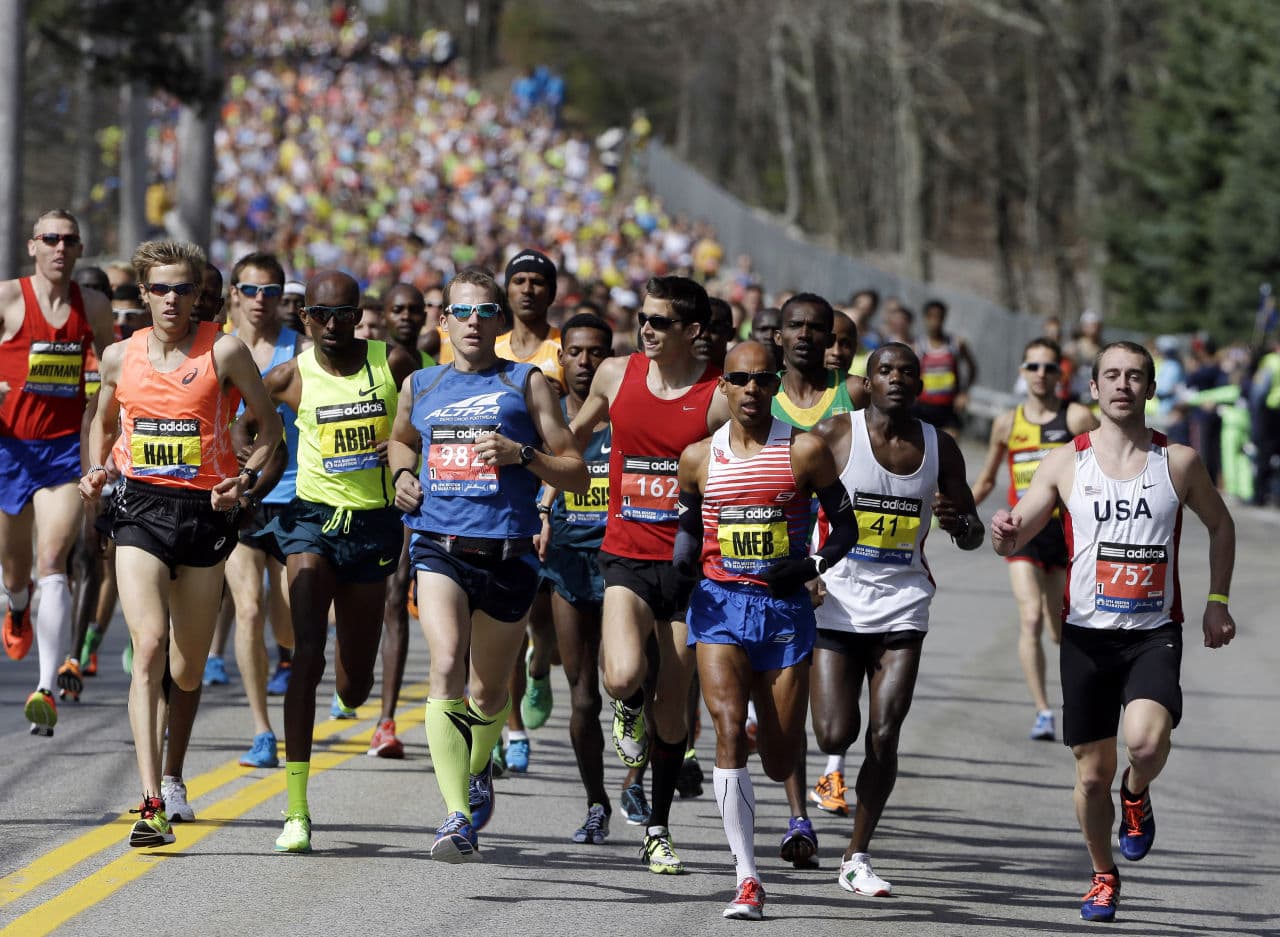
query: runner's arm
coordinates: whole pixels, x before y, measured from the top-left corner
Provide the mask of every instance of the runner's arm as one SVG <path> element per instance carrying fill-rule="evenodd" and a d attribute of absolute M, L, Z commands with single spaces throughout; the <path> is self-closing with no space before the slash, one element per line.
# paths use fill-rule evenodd
<path fill-rule="evenodd" d="M 82 289 L 81 294 L 83 300 L 86 318 L 93 333 L 93 346 L 100 360 L 105 350 L 114 340 L 114 319 L 109 300 L 96 290 Z"/>
<path fill-rule="evenodd" d="M 990 526 L 992 546 L 996 553 L 1006 557 L 1020 549 L 1040 531 L 1048 521 L 1059 500 L 1060 491 L 1074 462 L 1074 446 L 1062 446 L 1052 451 L 1039 465 L 1026 492 L 1012 511 L 1000 510 L 993 516 Z"/>
<path fill-rule="evenodd" d="M 124 343 L 118 343 L 109 347 L 102 355 L 99 366 L 101 383 L 84 451 L 84 459 L 89 467 L 79 483 L 79 488 L 82 498 L 88 502 L 97 501 L 108 479 L 108 471 L 104 468 L 118 434 L 120 406 L 115 394 L 123 356 Z"/>
<path fill-rule="evenodd" d="M 1225 597 L 1229 595 L 1235 557 L 1235 529 L 1233 519 L 1198 455 L 1187 447 L 1173 445 L 1170 449 L 1171 467 L 1187 480 L 1184 498 L 1186 504 L 1204 524 L 1209 533 L 1210 594 Z M 1236 626 L 1226 603 L 1214 600 L 1206 603 L 1203 619 L 1204 645 L 1210 648 L 1225 647 L 1236 635 Z"/>
<path fill-rule="evenodd" d="M 673 556 L 673 564 L 678 574 L 687 579 L 696 579 L 704 532 L 702 518 L 702 485 L 710 444 L 709 440 L 701 440 L 686 447 L 679 460 L 678 476 L 680 488 L 678 507 L 678 523 Z"/>
<path fill-rule="evenodd" d="M 957 546 L 964 550 L 972 550 L 980 547 L 985 537 L 982 521 L 977 513 L 973 495 L 967 483 L 963 456 L 956 441 L 946 433 L 938 433 L 939 469 L 938 490 L 942 500 L 935 499 L 934 511 L 941 529 L 950 534 Z"/>
<path fill-rule="evenodd" d="M 415 474 L 421 449 L 421 436 L 412 424 L 411 415 L 413 402 L 412 379 L 411 375 L 403 380 L 397 406 L 397 411 L 388 446 L 388 464 L 392 475 L 395 494 L 395 507 L 405 512 L 415 512 L 424 498 L 421 485 Z"/>
<path fill-rule="evenodd" d="M 1012 414 L 1007 412 L 999 415 L 993 422 L 985 461 L 972 490 L 975 504 L 981 504 L 995 486 L 998 470 L 1007 453 L 1007 442 L 1012 419 Z"/>
<path fill-rule="evenodd" d="M 542 449 L 535 448 L 534 458 L 525 466 L 541 480 L 561 490 L 584 493 L 588 490 L 591 481 L 581 452 L 582 447 L 566 424 L 555 385 L 540 371 L 533 371 L 526 389 L 526 399 L 535 428 L 544 444 Z M 501 440 L 510 445 L 504 445 L 495 464 L 520 464 L 523 446 L 498 434 L 487 438 L 494 441 Z M 477 452 L 481 454 L 486 445 L 481 443 L 477 445 Z"/>
<path fill-rule="evenodd" d="M 260 496 L 268 490 L 261 487 L 262 483 L 261 473 L 283 440 L 283 424 L 265 387 L 257 365 L 247 347 L 235 336 L 223 335 L 214 342 L 214 364 L 220 378 L 237 388 L 244 400 L 246 408 L 252 410 L 257 418 L 259 430 L 241 470 L 234 478 L 224 480 L 214 487 L 211 494 L 212 505 L 217 510 L 227 510 L 251 488 L 244 480 L 247 473 L 259 475 L 252 486 L 255 495 Z"/>
<path fill-rule="evenodd" d="M 589 443 L 594 427 L 608 418 L 611 402 L 615 398 L 627 365 L 627 357 L 609 358 L 602 362 L 593 377 L 591 387 L 585 400 L 568 427 L 577 440 L 579 451 L 583 451 Z"/>

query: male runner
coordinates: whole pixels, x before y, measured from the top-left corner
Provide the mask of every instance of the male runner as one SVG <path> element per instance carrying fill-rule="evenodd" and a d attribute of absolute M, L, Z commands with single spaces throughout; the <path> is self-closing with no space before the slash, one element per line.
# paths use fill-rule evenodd
<path fill-rule="evenodd" d="M 836 369 L 839 373 L 856 375 L 865 378 L 866 361 L 871 351 L 863 352 L 858 329 L 854 320 L 840 310 L 836 310 L 833 331 L 835 339 L 826 353 L 824 362 L 827 367 Z"/>
<path fill-rule="evenodd" d="M 12 660 L 21 660 L 38 639 L 39 676 L 23 708 L 33 734 L 50 737 L 58 717 L 52 691 L 71 636 L 71 596 L 67 573 L 68 556 L 80 532 L 84 510 L 75 486 L 81 471 L 81 429 L 87 405 L 84 383 L 86 354 L 92 349 L 100 356 L 113 335 L 109 301 L 96 290 L 82 290 L 72 279 L 75 264 L 83 251 L 77 220 L 68 211 L 52 210 L 37 217 L 27 250 L 35 265 L 32 276 L 0 282 L 0 480 L 0 562 L 8 602 L 2 628 L 4 650 Z M 31 617 L 33 552 L 41 601 L 33 635 Z"/>
<path fill-rule="evenodd" d="M 716 728 L 715 794 L 728 842 L 736 862 L 737 890 L 723 917 L 760 920 L 765 896 L 755 867 L 754 844 L 755 799 L 750 776 L 745 721 L 748 699 L 755 698 L 758 711 L 758 742 L 763 768 L 774 781 L 790 778 L 804 753 L 809 663 L 816 628 L 812 603 L 804 585 L 829 563 L 842 558 L 857 539 L 851 504 L 829 450 L 819 437 L 803 432 L 772 415 L 770 401 L 780 385 L 772 350 L 748 341 L 729 354 L 720 385 L 732 418 L 710 438 L 687 446 L 680 460 L 680 519 L 674 558 L 677 569 L 699 579 L 689 603 L 689 642 L 695 644 L 704 697 Z M 810 496 L 816 490 L 832 522 L 831 533 L 818 557 L 809 558 Z M 803 792 L 796 795 L 803 810 Z"/>
<path fill-rule="evenodd" d="M 714 297 L 709 297 L 711 316 L 706 330 L 701 332 L 694 343 L 694 351 L 696 356 L 722 369 L 728 352 L 728 345 L 734 334 L 732 307 L 725 300 Z"/>
<path fill-rule="evenodd" d="M 922 368 L 923 389 L 917 400 L 917 416 L 954 437 L 960 430 L 960 416 L 966 408 L 969 387 L 976 383 L 977 366 L 971 350 L 964 339 L 945 334 L 944 325 L 948 308 L 944 302 L 934 299 L 925 304 L 923 315 L 926 333 L 917 348 Z"/>
<path fill-rule="evenodd" d="M 911 347 L 895 342 L 880 346 L 868 360 L 868 408 L 823 422 L 816 429 L 831 449 L 853 503 L 859 530 L 857 546 L 821 576 L 827 594 L 817 610 L 818 633 L 811 677 L 811 710 L 818 746 L 828 754 L 844 753 L 858 738 L 861 716 L 859 701 L 864 681 L 869 684 L 864 759 L 855 784 L 857 799 L 853 832 L 838 873 L 840 886 L 861 895 L 889 895 L 891 886 L 873 872 L 867 848 L 896 780 L 898 739 L 911 702 L 935 586 L 922 551 L 933 515 L 962 550 L 980 547 L 983 534 L 966 480 L 963 458 L 955 441 L 911 415 L 921 386 L 920 363 Z"/>
<path fill-rule="evenodd" d="M 251 539 L 261 543 L 286 565 L 295 646 L 291 675 L 284 702 L 288 806 L 283 831 L 274 844 L 276 852 L 309 853 L 312 827 L 307 791 L 318 685 L 323 674 L 330 609 L 334 612 L 337 640 L 335 663 L 337 702 L 353 708 L 365 702 L 371 689 L 381 628 L 369 627 L 369 610 L 385 605 L 385 578 L 393 571 L 403 538 L 385 451 L 398 400 L 398 386 L 419 364 L 403 350 L 353 337 L 360 312 L 358 283 L 344 272 L 322 271 L 308 281 L 304 311 L 313 346 L 269 371 L 265 384 L 274 402 L 286 405 L 297 414 L 298 442 L 296 498 Z"/>
<path fill-rule="evenodd" d="M 1020 369 L 1027 388 L 1023 403 L 997 417 L 992 426 L 986 461 L 973 487 L 975 502 L 980 504 L 994 488 L 999 467 L 1007 458 L 1009 475 L 1008 504 L 1012 508 L 1026 491 L 1040 463 L 1052 449 L 1065 445 L 1075 437 L 1099 425 L 1087 406 L 1064 402 L 1057 395 L 1061 350 L 1050 338 L 1036 338 L 1026 346 Z M 1068 561 L 1066 540 L 1057 511 L 1039 534 L 1008 560 L 1009 576 L 1019 616 L 1018 657 L 1037 712 L 1030 735 L 1033 740 L 1054 740 L 1056 728 L 1045 685 L 1046 662 L 1040 635 L 1046 627 L 1054 644 L 1061 643 L 1061 600 Z"/>
<path fill-rule="evenodd" d="M 1209 531 L 1210 585 L 1202 622 L 1205 647 L 1220 648 L 1237 634 L 1227 603 L 1236 546 L 1233 520 L 1197 454 L 1187 446 L 1170 445 L 1164 435 L 1146 427 L 1144 406 L 1155 394 L 1155 365 L 1147 349 L 1127 341 L 1106 345 L 1094 361 L 1090 390 L 1100 409 L 1101 426 L 1047 455 L 1013 512 L 997 511 L 991 522 L 992 544 L 999 555 L 1010 556 L 1040 532 L 1058 505 L 1065 505 L 1069 555 L 1061 660 L 1064 707 L 1063 737 L 1076 759 L 1075 809 L 1093 867 L 1091 886 L 1082 903 L 1081 915 L 1085 920 L 1113 921 L 1120 898 L 1120 876 L 1113 860 L 1111 831 L 1115 816 L 1111 790 L 1117 767 L 1117 731 L 1122 719 L 1129 763 L 1121 780 L 1120 852 L 1132 862 L 1144 858 L 1154 841 L 1155 825 L 1149 787 L 1163 770 L 1182 711 L 1180 680 L 1183 611 L 1178 573 L 1182 506 L 1190 507 Z"/>
<path fill-rule="evenodd" d="M 652 694 L 655 725 L 651 772 L 651 812 L 641 853 L 653 873 L 683 872 L 668 827 L 671 801 L 687 746 L 687 706 L 694 661 L 688 647 L 684 616 L 692 583 L 676 573 L 671 563 L 678 512 L 678 457 L 686 446 L 710 434 L 728 419 L 727 399 L 714 393 L 720 370 L 694 356 L 692 344 L 710 317 L 707 294 L 699 284 L 681 276 L 651 278 L 639 317 L 641 350 L 623 359 L 610 359 L 599 366 L 588 398 L 571 424 L 581 444 L 587 441 L 591 429 L 607 418 L 614 428 L 610 460 L 610 513 L 599 559 L 606 586 L 603 611 L 602 651 L 605 687 L 614 701 L 613 744 L 624 764 L 632 767 L 644 764 L 650 753 L 644 718 L 646 645 L 656 635 L 658 651 L 657 679 Z"/>

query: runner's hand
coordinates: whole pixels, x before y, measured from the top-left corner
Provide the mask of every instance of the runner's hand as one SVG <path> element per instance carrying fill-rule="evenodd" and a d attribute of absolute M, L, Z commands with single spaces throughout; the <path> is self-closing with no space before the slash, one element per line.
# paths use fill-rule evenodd
<path fill-rule="evenodd" d="M 490 433 L 476 438 L 474 449 L 476 456 L 486 465 L 495 467 L 505 465 L 514 465 L 520 463 L 521 444 L 498 433 Z"/>
<path fill-rule="evenodd" d="M 388 448 L 389 450 L 389 441 L 384 440 L 377 443 L 375 449 L 380 467 L 389 465 Z"/>
<path fill-rule="evenodd" d="M 1229 644 L 1236 635 L 1236 626 L 1227 606 L 1217 602 L 1208 602 L 1206 606 L 1203 618 L 1204 644 L 1209 648 L 1219 648 Z"/>
<path fill-rule="evenodd" d="M 550 516 L 544 513 L 541 517 L 541 528 L 538 534 L 534 538 L 534 544 L 540 562 L 545 562 L 550 540 Z"/>
<path fill-rule="evenodd" d="M 87 503 L 96 503 L 100 497 L 102 489 L 106 484 L 108 479 L 107 471 L 101 469 L 97 469 L 84 475 L 79 483 L 78 487 L 83 501 Z"/>
<path fill-rule="evenodd" d="M 1021 525 L 1021 517 L 1013 515 L 1007 510 L 1001 509 L 993 515 L 990 526 L 992 544 L 997 554 L 1007 556 L 1012 553 Z"/>
<path fill-rule="evenodd" d="M 824 581 L 820 576 L 810 581 L 807 585 L 812 606 L 816 608 L 822 605 L 825 599 L 827 592 Z"/>
<path fill-rule="evenodd" d="M 949 534 L 954 533 L 960 525 L 960 514 L 956 509 L 955 502 L 938 490 L 934 495 L 932 506 L 932 511 L 938 522 L 940 528 Z"/>
<path fill-rule="evenodd" d="M 395 485 L 395 496 L 394 501 L 395 507 L 404 512 L 409 513 L 416 511 L 423 501 L 423 492 L 419 482 L 412 472 L 406 471 L 400 473 Z"/>
<path fill-rule="evenodd" d="M 211 505 L 214 511 L 225 512 L 235 508 L 244 490 L 243 476 L 237 475 L 220 481 L 211 491 Z"/>
<path fill-rule="evenodd" d="M 807 583 L 817 576 L 814 564 L 809 556 L 802 557 L 789 557 L 781 560 L 771 566 L 761 574 L 761 578 L 768 584 L 770 592 L 774 597 L 781 598 L 788 597 L 805 588 Z"/>
<path fill-rule="evenodd" d="M 10 389 L 10 385 L 6 382 L 0 380 L 0 404 L 2 404 Z"/>

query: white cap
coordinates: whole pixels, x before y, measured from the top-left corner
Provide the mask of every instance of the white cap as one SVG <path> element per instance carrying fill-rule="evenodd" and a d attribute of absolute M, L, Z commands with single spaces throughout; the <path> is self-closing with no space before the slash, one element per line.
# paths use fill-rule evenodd
<path fill-rule="evenodd" d="M 290 280 L 285 283 L 283 291 L 283 295 L 292 295 L 305 296 L 305 284 L 295 280 Z"/>

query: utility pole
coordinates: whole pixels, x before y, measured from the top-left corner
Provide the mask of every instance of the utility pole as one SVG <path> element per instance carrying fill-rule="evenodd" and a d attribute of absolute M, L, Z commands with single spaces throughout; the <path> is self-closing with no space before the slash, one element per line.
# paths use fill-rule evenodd
<path fill-rule="evenodd" d="M 0 279 L 13 279 L 19 274 L 19 246 L 24 239 L 21 232 L 23 157 L 23 118 L 26 0 L 4 0 L 0 5 L 0 145 L 5 155 L 0 160 Z"/>

